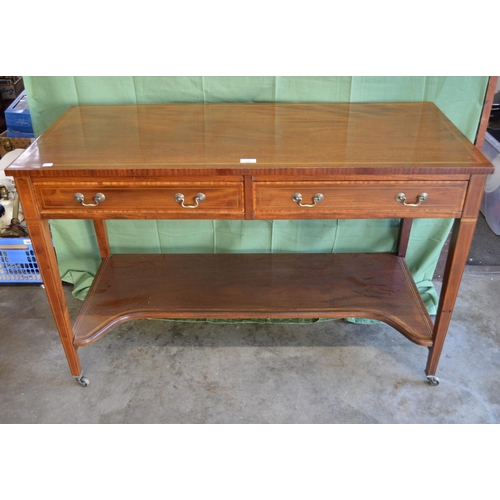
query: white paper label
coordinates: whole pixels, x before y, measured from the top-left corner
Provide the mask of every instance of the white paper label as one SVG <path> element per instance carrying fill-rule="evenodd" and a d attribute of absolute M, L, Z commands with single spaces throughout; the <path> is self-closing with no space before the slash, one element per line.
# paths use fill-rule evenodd
<path fill-rule="evenodd" d="M 258 161 L 255 159 L 240 159 L 240 163 L 255 163 Z"/>

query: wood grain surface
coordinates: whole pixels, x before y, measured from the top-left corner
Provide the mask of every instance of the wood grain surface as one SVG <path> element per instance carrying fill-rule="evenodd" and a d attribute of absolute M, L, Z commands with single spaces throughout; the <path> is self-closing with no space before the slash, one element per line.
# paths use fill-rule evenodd
<path fill-rule="evenodd" d="M 75 345 L 88 345 L 120 322 L 142 318 L 328 318 L 359 317 L 385 321 L 418 345 L 432 346 L 432 323 L 423 304 L 404 260 L 395 254 L 377 254 L 177 254 L 145 255 L 126 254 L 114 255 L 104 261 L 74 325 Z"/>
<path fill-rule="evenodd" d="M 272 172 L 278 169 L 296 171 L 315 168 L 333 173 L 403 173 L 416 169 L 421 173 L 488 173 L 489 163 L 433 103 L 278 103 L 252 104 L 179 104 L 103 106 L 81 106 L 69 108 L 10 168 L 12 175 L 20 175 L 27 169 L 33 169 L 31 176 L 72 175 L 101 175 L 116 176 L 133 173 L 144 175 L 156 175 L 158 169 L 168 169 L 168 175 L 205 175 L 215 173 L 244 173 Z M 255 163 L 241 163 L 242 160 L 255 160 Z"/>

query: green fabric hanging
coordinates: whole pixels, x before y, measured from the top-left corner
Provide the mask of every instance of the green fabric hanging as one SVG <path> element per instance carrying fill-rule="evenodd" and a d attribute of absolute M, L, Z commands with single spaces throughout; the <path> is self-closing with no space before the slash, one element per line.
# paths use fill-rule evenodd
<path fill-rule="evenodd" d="M 71 105 L 86 104 L 138 104 L 180 102 L 322 102 L 433 101 L 446 115 L 470 140 L 474 142 L 489 77 L 278 77 L 274 76 L 230 77 L 28 77 L 24 78 L 36 136 L 41 133 Z M 378 220 L 216 221 L 108 221 L 111 248 L 114 253 L 221 252 L 381 252 L 395 250 L 399 219 Z M 62 279 L 74 284 L 74 296 L 84 298 L 101 260 L 91 221 L 51 220 L 51 227 Z M 408 264 L 429 312 L 435 313 L 438 298 L 431 281 L 442 248 L 452 225 L 452 219 L 419 219 L 414 221 L 407 256 Z"/>

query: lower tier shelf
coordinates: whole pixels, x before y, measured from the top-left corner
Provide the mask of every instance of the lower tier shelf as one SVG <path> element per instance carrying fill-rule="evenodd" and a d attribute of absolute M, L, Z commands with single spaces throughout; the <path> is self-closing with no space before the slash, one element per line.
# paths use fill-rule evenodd
<path fill-rule="evenodd" d="M 125 321 L 146 318 L 246 319 L 253 318 L 340 318 L 351 317 L 375 319 L 386 322 L 418 345 L 432 346 L 432 323 L 404 259 L 393 254 L 383 253 L 367 254 L 117 254 L 104 259 L 74 325 L 74 345 L 79 346 L 89 345 L 115 326 Z"/>

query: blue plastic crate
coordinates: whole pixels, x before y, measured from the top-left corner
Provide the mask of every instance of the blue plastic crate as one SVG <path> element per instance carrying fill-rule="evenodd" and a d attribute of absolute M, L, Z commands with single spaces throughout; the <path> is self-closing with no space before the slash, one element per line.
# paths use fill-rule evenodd
<path fill-rule="evenodd" d="M 40 284 L 43 282 L 31 243 L 31 240 L 27 238 L 0 238 L 0 285 L 21 284 Z"/>
<path fill-rule="evenodd" d="M 27 96 L 25 91 L 21 93 L 5 111 L 5 120 L 8 132 L 10 131 L 11 135 L 8 134 L 9 137 L 27 137 L 25 136 L 33 137 L 34 133 Z M 29 134 L 27 135 L 12 135 L 14 134 Z"/>
<path fill-rule="evenodd" d="M 21 132 L 13 130 L 7 129 L 7 137 L 12 138 L 35 138 L 34 133 L 29 133 Z"/>

